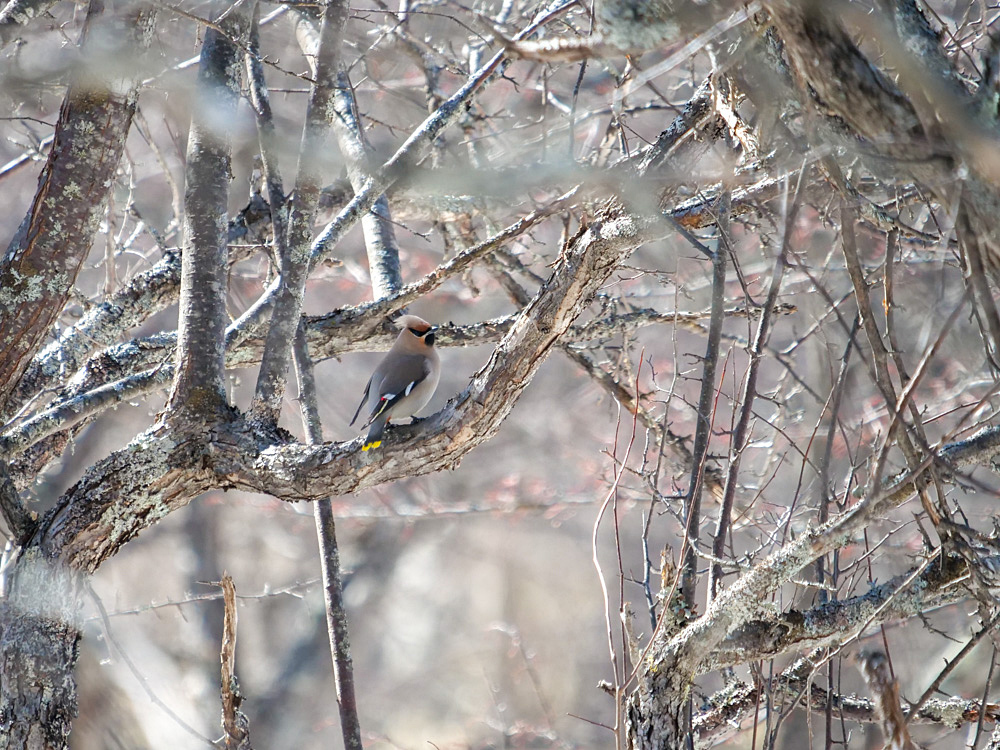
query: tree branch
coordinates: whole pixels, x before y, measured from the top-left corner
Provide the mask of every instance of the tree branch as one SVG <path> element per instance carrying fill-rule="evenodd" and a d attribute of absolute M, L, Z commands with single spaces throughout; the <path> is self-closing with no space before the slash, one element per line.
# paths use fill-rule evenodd
<path fill-rule="evenodd" d="M 73 568 L 91 571 L 152 522 L 211 487 L 250 489 L 270 493 L 282 499 L 315 499 L 329 495 L 343 495 L 406 476 L 429 473 L 455 466 L 464 455 L 493 436 L 556 342 L 563 336 L 616 266 L 638 246 L 659 236 L 631 217 L 612 212 L 583 231 L 563 253 L 551 277 L 503 337 L 486 366 L 473 378 L 470 386 L 441 411 L 416 425 L 398 427 L 388 433 L 377 464 L 358 449 L 360 442 L 315 446 L 268 444 L 239 421 L 213 433 L 211 454 L 201 456 L 195 441 L 172 433 L 164 424 L 154 426 L 123 449 L 96 464 L 45 518 L 38 544 Z"/>
<path fill-rule="evenodd" d="M 231 152 L 231 125 L 235 120 L 240 94 L 240 45 L 232 40 L 244 40 L 248 37 L 253 2 L 245 2 L 223 14 L 218 27 L 206 29 L 202 48 L 187 153 L 187 168 L 176 368 L 169 406 L 174 411 L 190 410 L 196 420 L 209 420 L 220 415 L 226 403 L 224 362 L 227 289 L 227 224 Z"/>
<path fill-rule="evenodd" d="M 288 215 L 287 239 L 277 242 L 280 274 L 254 395 L 249 412 L 250 420 L 276 427 L 285 390 L 287 373 L 300 316 L 306 281 L 310 269 L 309 250 L 321 186 L 322 151 L 330 125 L 337 83 L 341 40 L 348 13 L 347 3 L 342 0 L 332 0 L 325 5 L 315 60 L 315 72 L 302 133 L 294 195 Z"/>
<path fill-rule="evenodd" d="M 244 698 L 240 690 L 235 670 L 237 626 L 236 593 L 232 577 L 225 572 L 219 585 L 222 589 L 224 602 L 224 619 L 220 657 L 221 663 L 221 678 L 222 722 L 224 733 L 226 750 L 253 750 L 250 740 L 248 719 L 241 709 Z"/>
<path fill-rule="evenodd" d="M 85 72 L 78 73 L 63 102 L 52 148 L 41 174 L 32 205 L 0 262 L 0 380 L 0 420 L 4 421 L 22 405 L 11 396 L 29 363 L 61 313 L 82 264 L 90 249 L 94 232 L 104 212 L 135 109 L 138 86 L 135 70 L 152 38 L 155 14 L 144 6 L 107 22 L 108 29 L 100 20 L 104 7 L 102 0 L 93 0 L 88 11 L 82 53 L 97 56 Z M 115 77 L 123 72 L 114 64 L 105 69 L 103 56 L 129 61 L 124 86 Z"/>

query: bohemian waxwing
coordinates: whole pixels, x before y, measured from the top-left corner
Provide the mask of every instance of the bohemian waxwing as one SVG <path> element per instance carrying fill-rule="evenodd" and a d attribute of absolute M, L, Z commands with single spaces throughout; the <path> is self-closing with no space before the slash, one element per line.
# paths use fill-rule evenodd
<path fill-rule="evenodd" d="M 415 315 L 403 315 L 395 323 L 401 330 L 391 349 L 377 366 L 366 386 L 364 395 L 350 424 L 354 424 L 366 403 L 370 403 L 370 414 L 365 426 L 371 426 L 361 450 L 380 447 L 384 430 L 388 421 L 412 416 L 427 404 L 436 389 L 440 375 L 440 361 L 434 345 L 436 328 Z"/>

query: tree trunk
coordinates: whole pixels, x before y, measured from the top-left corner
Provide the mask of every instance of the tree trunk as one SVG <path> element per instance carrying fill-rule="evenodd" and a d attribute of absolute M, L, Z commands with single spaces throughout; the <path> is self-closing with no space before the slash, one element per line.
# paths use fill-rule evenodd
<path fill-rule="evenodd" d="M 80 578 L 67 569 L 47 559 L 35 548 L 22 555 L 8 584 L 8 596 L 0 610 L 0 750 L 19 748 L 27 750 L 63 750 L 67 745 L 72 722 L 77 712 L 77 693 L 73 670 L 77 659 L 79 642 Z"/>

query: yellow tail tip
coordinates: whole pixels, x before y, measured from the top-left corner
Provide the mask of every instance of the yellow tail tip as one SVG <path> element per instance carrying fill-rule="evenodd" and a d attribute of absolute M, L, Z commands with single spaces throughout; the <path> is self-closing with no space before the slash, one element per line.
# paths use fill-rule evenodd
<path fill-rule="evenodd" d="M 382 440 L 377 440 L 371 442 L 365 443 L 362 448 L 362 452 L 367 451 L 372 448 L 378 448 L 381 444 Z"/>

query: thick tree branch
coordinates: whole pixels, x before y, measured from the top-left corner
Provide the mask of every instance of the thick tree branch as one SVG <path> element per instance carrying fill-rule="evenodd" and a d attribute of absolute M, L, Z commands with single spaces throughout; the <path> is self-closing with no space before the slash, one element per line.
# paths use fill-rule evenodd
<path fill-rule="evenodd" d="M 248 36 L 253 2 L 245 2 L 225 13 L 217 28 L 207 28 L 202 47 L 191 127 L 188 140 L 178 339 L 175 377 L 169 404 L 175 410 L 191 409 L 196 419 L 210 419 L 222 412 L 226 403 L 224 362 L 227 291 L 227 224 L 231 152 L 231 127 L 235 119 L 239 102 L 241 50 L 233 40 L 245 40 Z"/>
<path fill-rule="evenodd" d="M 822 118 L 834 114 L 865 142 L 865 152 L 876 156 L 869 160 L 875 173 L 887 173 L 880 161 L 890 157 L 894 166 L 909 175 L 947 205 L 953 188 L 956 168 L 963 166 L 970 169 L 964 187 L 977 230 L 995 255 L 1000 251 L 1000 230 L 990 218 L 1000 214 L 1000 169 L 992 155 L 998 151 L 996 135 L 979 124 L 979 108 L 973 98 L 955 85 L 955 73 L 943 65 L 940 50 L 930 54 L 926 19 L 912 17 L 913 3 L 903 2 L 896 22 L 903 42 L 893 45 L 894 34 L 882 33 L 878 41 L 886 47 L 895 71 L 899 72 L 905 93 L 860 51 L 843 25 L 849 19 L 870 33 L 891 28 L 877 16 L 855 15 L 856 8 L 847 3 L 796 2 L 792 0 L 777 0 L 764 3 L 779 33 L 791 68 L 799 80 L 803 101 Z M 940 117 L 948 121 L 948 128 L 939 124 Z M 905 94 L 919 92 L 912 100 Z M 912 50 L 922 51 L 918 58 Z"/>
<path fill-rule="evenodd" d="M 50 389 L 64 388 L 63 398 L 77 396 L 81 391 L 123 377 L 122 364 L 133 363 L 140 370 L 150 366 L 150 360 L 140 353 L 146 351 L 156 363 L 175 356 L 176 335 L 169 337 L 169 347 L 153 352 L 151 347 L 135 342 L 115 344 L 124 333 L 143 324 L 155 314 L 177 302 L 181 276 L 181 258 L 178 250 L 170 249 L 150 268 L 134 276 L 105 299 L 92 307 L 77 321 L 62 332 L 57 339 L 43 348 L 33 360 L 18 385 L 15 398 L 18 403 L 24 403 Z M 269 215 L 269 206 L 257 193 L 228 225 L 228 241 L 234 243 L 256 233 Z M 230 248 L 229 266 L 250 256 L 247 247 Z M 102 345 L 110 348 L 93 354 Z M 158 337 L 148 337 L 144 340 L 149 343 Z M 127 354 L 121 351 L 121 346 L 130 349 Z M 103 378 L 95 383 L 94 377 Z"/>
<path fill-rule="evenodd" d="M 138 82 L 135 71 L 152 38 L 155 14 L 143 5 L 128 14 L 102 23 L 103 1 L 93 0 L 89 9 L 82 53 L 95 56 L 92 70 L 82 70 L 66 95 L 56 127 L 55 140 L 42 172 L 32 206 L 0 262 L 0 379 L 0 419 L 4 420 L 22 405 L 11 394 L 62 310 L 81 266 L 90 249 L 94 233 L 106 207 L 135 108 Z M 123 73 L 115 66 L 109 72 L 104 65 L 118 55 L 131 69 L 123 82 L 112 77 Z"/>
<path fill-rule="evenodd" d="M 798 661 L 776 678 L 770 686 L 765 683 L 753 685 L 742 682 L 735 682 L 710 697 L 708 701 L 711 708 L 700 713 L 694 719 L 695 747 L 699 750 L 707 750 L 736 735 L 755 714 L 760 721 L 766 717 L 759 709 L 762 702 L 780 696 L 787 700 L 798 700 L 811 711 L 822 713 L 831 710 L 838 719 L 862 723 L 877 723 L 879 719 L 876 704 L 870 699 L 853 695 L 838 695 L 821 688 L 811 677 L 812 666 L 807 658 Z M 1000 718 L 1000 705 L 993 703 L 984 706 L 977 701 L 957 697 L 929 700 L 914 713 L 910 707 L 903 707 L 903 713 L 909 723 L 935 725 L 953 730 L 978 721 L 984 713 L 988 721 L 995 722 Z"/>
<path fill-rule="evenodd" d="M 968 591 L 959 584 L 968 577 L 968 566 L 958 555 L 948 555 L 931 565 L 908 571 L 872 587 L 865 594 L 840 600 L 834 599 L 806 610 L 793 609 L 748 620 L 729 633 L 708 657 L 702 660 L 697 671 L 703 673 L 790 653 L 837 646 L 845 640 L 845 634 L 887 623 L 909 619 L 931 609 L 958 602 L 967 597 Z"/>
<path fill-rule="evenodd" d="M 315 57 L 314 83 L 311 88 L 298 156 L 298 166 L 293 199 L 289 207 L 286 239 L 277 243 L 280 274 L 254 396 L 249 415 L 252 420 L 273 426 L 277 423 L 285 390 L 287 373 L 300 316 L 306 281 L 310 269 L 309 250 L 322 182 L 322 154 L 331 119 L 336 117 L 334 106 L 342 36 L 348 13 L 347 3 L 342 0 L 332 0 L 325 5 Z"/>
<path fill-rule="evenodd" d="M 36 521 L 34 514 L 27 509 L 19 496 L 16 488 L 8 472 L 6 463 L 0 460 L 0 512 L 15 543 L 19 546 L 25 543 L 29 535 L 34 529 Z"/>
<path fill-rule="evenodd" d="M 46 518 L 38 544 L 73 568 L 91 571 L 154 520 L 212 487 L 237 487 L 270 493 L 283 499 L 315 499 L 328 495 L 343 495 L 405 476 L 429 473 L 457 465 L 464 455 L 493 436 L 552 348 L 618 264 L 638 246 L 659 236 L 640 222 L 612 210 L 606 219 L 593 223 L 572 242 L 561 257 L 551 277 L 509 329 L 485 367 L 473 379 L 471 385 L 440 412 L 415 426 L 398 427 L 388 433 L 377 462 L 358 450 L 359 442 L 318 446 L 267 444 L 238 420 L 213 434 L 211 454 L 202 455 L 195 441 L 176 435 L 163 425 L 156 425 L 125 448 L 95 465 Z"/>

